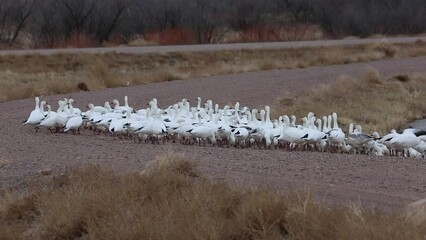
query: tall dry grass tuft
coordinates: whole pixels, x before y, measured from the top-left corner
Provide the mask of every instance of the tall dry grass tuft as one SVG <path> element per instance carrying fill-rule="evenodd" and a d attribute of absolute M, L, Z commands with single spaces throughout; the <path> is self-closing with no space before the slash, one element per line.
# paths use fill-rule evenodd
<path fill-rule="evenodd" d="M 417 119 L 421 119 L 426 117 L 426 95 L 422 94 L 426 89 L 426 74 L 415 73 L 409 74 L 399 74 L 390 78 L 385 78 L 378 73 L 378 71 L 372 68 L 368 68 L 362 77 L 340 76 L 335 82 L 328 85 L 323 85 L 313 89 L 308 89 L 302 94 L 300 94 L 296 97 L 287 96 L 277 100 L 275 105 L 278 112 L 286 114 L 295 114 L 298 116 L 305 116 L 307 112 L 313 111 L 319 116 L 328 115 L 335 111 L 341 116 L 339 120 L 342 127 L 346 128 L 350 123 L 361 124 L 367 132 L 377 131 L 382 133 L 386 133 L 392 129 L 400 129 L 406 126 L 407 123 Z"/>
<path fill-rule="evenodd" d="M 364 77 L 365 81 L 371 84 L 383 84 L 384 82 L 381 78 L 380 73 L 375 69 L 369 66 L 368 66 L 364 73 L 363 79 Z"/>
<path fill-rule="evenodd" d="M 95 89 L 104 87 L 107 88 L 111 88 L 116 87 L 125 86 L 125 83 L 121 79 L 114 75 L 107 61 L 102 58 L 98 57 L 93 57 L 93 61 L 88 64 L 86 68 L 88 81 L 90 87 Z"/>
<path fill-rule="evenodd" d="M 29 193 L 23 194 L 13 191 L 9 190 L 3 190 L 0 194 L 0 239 L 25 239 L 24 236 L 25 232 L 29 229 L 29 227 L 33 222 L 38 214 L 37 205 L 38 200 L 37 195 L 33 193 Z"/>
<path fill-rule="evenodd" d="M 396 57 L 399 52 L 399 48 L 396 45 L 390 44 L 386 42 L 382 42 L 380 43 L 371 45 L 374 50 L 377 50 L 385 54 L 385 56 L 391 58 Z"/>
<path fill-rule="evenodd" d="M 287 224 L 288 224 L 286 216 L 290 207 L 287 203 L 286 198 L 271 189 L 265 188 L 260 188 L 262 189 L 252 190 L 244 193 L 240 203 L 235 210 L 235 222 L 236 228 L 231 235 L 236 239 L 278 239 L 288 234 Z"/>
<path fill-rule="evenodd" d="M 53 181 L 46 186 L 42 185 L 32 191 L 22 195 L 12 192 L 4 192 L 0 197 L 0 239 L 183 239 L 317 239 L 321 240 L 350 239 L 423 239 L 426 233 L 426 227 L 413 218 L 407 218 L 405 213 L 384 214 L 376 211 L 364 210 L 360 205 L 327 207 L 314 201 L 312 194 L 297 192 L 285 195 L 268 188 L 236 189 L 221 181 L 213 181 L 199 171 L 198 162 L 187 160 L 184 156 L 168 153 L 149 163 L 144 171 L 119 175 L 112 171 L 93 165 L 72 170 L 62 177 L 61 184 Z"/>

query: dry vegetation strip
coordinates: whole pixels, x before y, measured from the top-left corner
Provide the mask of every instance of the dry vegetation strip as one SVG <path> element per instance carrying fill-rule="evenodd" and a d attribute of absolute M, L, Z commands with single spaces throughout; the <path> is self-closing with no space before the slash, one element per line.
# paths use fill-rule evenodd
<path fill-rule="evenodd" d="M 350 123 L 361 124 L 366 132 L 378 131 L 383 134 L 388 132 L 392 129 L 400 129 L 407 126 L 405 125 L 414 120 L 426 118 L 426 74 L 422 73 L 401 74 L 390 78 L 381 77 L 378 71 L 372 68 L 368 68 L 362 77 L 340 76 L 336 82 L 313 89 L 307 89 L 304 93 L 300 94 L 296 97 L 287 96 L 277 100 L 275 104 L 276 112 L 285 113 L 291 113 L 297 116 L 305 116 L 307 112 L 314 110 L 317 116 L 329 115 L 333 111 L 340 113 L 339 123 L 346 129 Z"/>
<path fill-rule="evenodd" d="M 81 90 L 93 90 L 123 86 L 150 83 L 232 73 L 287 68 L 302 68 L 312 66 L 343 64 L 393 58 L 400 58 L 426 55 L 426 43 L 419 41 L 412 44 L 389 44 L 385 43 L 345 47 L 338 47 L 306 48 L 276 50 L 250 50 L 206 52 L 186 52 L 143 55 L 121 54 L 110 53 L 104 54 L 60 54 L 48 56 L 37 55 L 15 56 L 0 56 L 0 102 L 19 99 L 41 95 L 47 95 L 74 92 Z"/>
<path fill-rule="evenodd" d="M 391 214 L 365 209 L 358 205 L 347 207 L 336 206 L 329 208 L 313 201 L 311 194 L 295 192 L 286 196 L 268 188 L 250 189 L 236 189 L 223 182 L 214 182 L 199 172 L 195 162 L 187 160 L 181 156 L 170 153 L 159 157 L 148 165 L 142 173 L 130 173 L 122 175 L 92 165 L 74 170 L 59 178 L 49 181 L 48 185 L 33 186 L 26 194 L 19 194 L 13 191 L 3 192 L 0 196 L 0 239 L 186 239 L 314 239 L 318 240 L 349 239 L 424 239 L 426 232 L 425 213 L 403 211 Z"/>

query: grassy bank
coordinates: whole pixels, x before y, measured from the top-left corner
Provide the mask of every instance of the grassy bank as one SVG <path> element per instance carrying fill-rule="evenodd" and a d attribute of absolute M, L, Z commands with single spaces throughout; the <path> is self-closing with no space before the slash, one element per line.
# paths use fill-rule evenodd
<path fill-rule="evenodd" d="M 186 239 L 328 239 L 423 239 L 426 235 L 426 226 L 423 215 L 411 215 L 404 212 L 386 214 L 357 206 L 327 207 L 312 200 L 311 194 L 296 192 L 286 195 L 267 188 L 251 189 L 236 189 L 223 182 L 212 181 L 198 170 L 196 162 L 190 161 L 181 156 L 169 153 L 149 163 L 141 173 L 131 173 L 120 175 L 96 166 L 88 166 L 70 171 L 65 175 L 48 182 L 31 188 L 23 195 L 9 190 L 0 195 L 0 239 Z"/>
<path fill-rule="evenodd" d="M 12 56 L 0 56 L 0 102 L 26 98 L 41 95 L 48 95 L 73 92 L 83 90 L 95 90 L 122 86 L 143 84 L 224 74 L 287 68 L 299 68 L 337 64 L 344 64 L 394 58 L 401 58 L 426 55 L 426 43 L 420 41 L 410 44 L 391 44 L 383 43 L 345 47 L 335 46 L 331 47 L 272 50 L 255 50 L 171 53 L 143 55 L 121 54 L 110 53 L 104 54 L 59 54 L 46 56 L 40 55 Z"/>
<path fill-rule="evenodd" d="M 313 89 L 308 89 L 296 96 L 287 96 L 277 100 L 275 104 L 276 112 L 285 113 L 291 113 L 297 116 L 305 116 L 307 112 L 313 111 L 320 117 L 336 112 L 342 117 L 339 118 L 340 126 L 346 129 L 350 123 L 361 124 L 364 130 L 367 132 L 377 131 L 383 134 L 388 132 L 392 129 L 401 129 L 414 120 L 426 118 L 426 75 L 425 73 L 420 73 L 402 74 L 387 78 L 383 76 L 376 70 L 368 67 L 361 77 L 346 76 L 342 75 L 333 83 L 329 84 Z"/>

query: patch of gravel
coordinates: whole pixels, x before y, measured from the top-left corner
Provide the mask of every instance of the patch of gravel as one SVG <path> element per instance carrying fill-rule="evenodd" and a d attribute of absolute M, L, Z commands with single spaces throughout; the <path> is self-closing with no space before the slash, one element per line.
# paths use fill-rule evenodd
<path fill-rule="evenodd" d="M 304 189 L 314 191 L 319 200 L 331 203 L 345 204 L 351 202 L 360 202 L 366 206 L 389 210 L 399 209 L 406 204 L 426 197 L 425 160 L 322 153 L 300 152 L 287 152 L 283 150 L 267 150 L 188 146 L 170 143 L 164 145 L 136 144 L 129 140 L 116 140 L 108 136 L 94 136 L 90 131 L 83 131 L 81 135 L 65 134 L 51 134 L 46 130 L 36 133 L 32 127 L 20 125 L 34 107 L 34 99 L 27 99 L 0 104 L 0 157 L 6 164 L 0 167 L 0 188 L 11 187 L 22 188 L 34 179 L 43 178 L 50 178 L 65 172 L 68 168 L 89 163 L 99 164 L 123 172 L 141 169 L 156 156 L 168 151 L 175 151 L 184 154 L 192 159 L 201 161 L 203 170 L 215 179 L 224 179 L 238 186 L 251 186 L 268 185 L 283 191 Z M 388 75 L 404 72 L 422 71 L 426 63 L 426 56 L 401 60 L 372 62 L 368 63 L 289 70 L 279 70 L 219 76 L 183 81 L 177 81 L 106 90 L 45 97 L 55 108 L 58 99 L 71 96 L 77 100 L 76 105 L 84 111 L 86 103 L 102 104 L 115 98 L 122 99 L 124 95 L 128 95 L 130 104 L 137 108 L 146 107 L 146 102 L 155 97 L 159 100 L 159 107 L 168 105 L 187 97 L 194 105 L 196 97 L 201 96 L 205 100 L 210 98 L 221 105 L 238 101 L 244 106 L 259 107 L 269 104 L 285 93 L 297 93 L 307 87 L 314 87 L 320 84 L 332 82 L 340 74 L 362 74 L 366 66 L 371 66 Z M 39 174 L 47 169 L 49 174 Z"/>

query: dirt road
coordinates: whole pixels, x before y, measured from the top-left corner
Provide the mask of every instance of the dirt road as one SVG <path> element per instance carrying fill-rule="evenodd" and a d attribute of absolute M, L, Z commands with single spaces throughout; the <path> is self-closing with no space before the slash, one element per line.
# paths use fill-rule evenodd
<path fill-rule="evenodd" d="M 34 107 L 33 98 L 0 104 L 0 187 L 24 187 L 32 178 L 40 178 L 39 170 L 49 169 L 55 175 L 65 172 L 67 168 L 88 163 L 99 164 L 122 171 L 141 169 L 146 163 L 157 155 L 171 150 L 183 153 L 189 157 L 201 161 L 203 169 L 215 179 L 225 179 L 233 184 L 247 186 L 269 185 L 284 191 L 291 189 L 310 189 L 316 192 L 319 199 L 328 202 L 344 203 L 358 201 L 369 207 L 378 207 L 385 210 L 396 209 L 410 202 L 426 197 L 426 164 L 424 159 L 410 159 L 303 152 L 287 152 L 283 150 L 264 150 L 223 148 L 215 147 L 184 146 L 176 143 L 168 143 L 164 145 L 136 144 L 128 140 L 116 140 L 108 136 L 94 136 L 91 132 L 85 131 L 81 135 L 63 134 L 51 134 L 46 131 L 35 133 L 33 128 L 20 125 Z M 98 104 L 128 95 L 130 104 L 136 108 L 146 107 L 146 103 L 154 97 L 158 98 L 160 108 L 178 101 L 185 97 L 195 104 L 195 98 L 199 96 L 205 100 L 209 98 L 222 105 L 226 103 L 240 101 L 243 106 L 258 107 L 271 104 L 273 100 L 287 92 L 299 92 L 304 88 L 331 82 L 340 74 L 361 74 L 366 66 L 372 66 L 387 75 L 403 72 L 423 71 L 426 64 L 426 57 L 396 60 L 290 70 L 279 70 L 220 76 L 182 81 L 176 81 L 91 92 L 68 94 L 76 99 L 76 105 L 84 110 L 84 106 L 90 102 Z M 56 108 L 56 102 L 65 95 L 44 97 Z"/>

